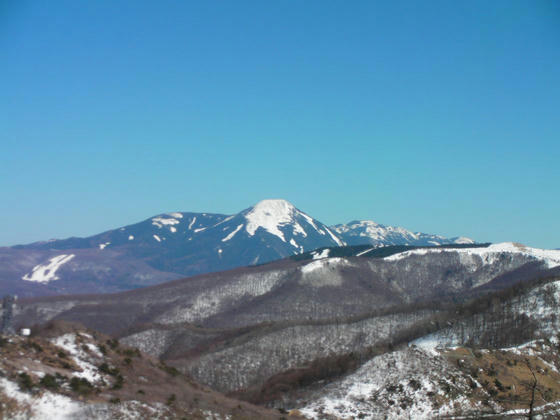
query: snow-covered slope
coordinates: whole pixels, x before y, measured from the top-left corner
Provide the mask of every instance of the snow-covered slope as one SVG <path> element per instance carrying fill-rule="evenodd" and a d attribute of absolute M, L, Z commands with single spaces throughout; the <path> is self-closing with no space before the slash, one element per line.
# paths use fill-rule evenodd
<path fill-rule="evenodd" d="M 550 278 L 526 284 L 524 288 L 518 288 L 510 294 L 499 294 L 484 298 L 465 311 L 450 311 L 450 318 L 440 323 L 441 329 L 411 341 L 397 349 L 377 355 L 347 375 L 336 379 L 324 387 L 318 387 L 295 404 L 304 415 L 317 419 L 330 418 L 362 418 L 366 419 L 389 418 L 395 419 L 468 418 L 528 418 L 532 399 L 534 397 L 534 418 L 557 418 L 560 411 L 560 352 L 559 339 L 560 323 L 556 315 L 560 296 L 560 281 Z M 494 247 L 497 252 L 509 252 L 512 244 L 501 244 Z M 538 393 L 531 396 L 532 386 Z M 422 258 L 430 257 L 425 253 Z"/>
<path fill-rule="evenodd" d="M 313 392 L 298 411 L 312 419 L 345 418 L 374 420 L 384 418 L 396 419 L 477 418 L 497 418 L 520 419 L 529 418 L 529 406 L 531 399 L 532 369 L 538 379 L 538 389 L 549 391 L 544 398 L 544 391 L 535 398 L 534 418 L 557 419 L 560 412 L 560 402 L 556 396 L 560 383 L 558 348 L 547 340 L 536 340 L 514 348 L 492 349 L 476 349 L 460 347 L 433 349 L 412 345 L 374 357 L 356 371 Z"/>
<path fill-rule="evenodd" d="M 347 244 L 352 245 L 370 244 L 378 246 L 395 245 L 413 245 L 424 246 L 450 244 L 474 244 L 472 239 L 464 237 L 446 238 L 442 236 L 410 231 L 400 227 L 387 226 L 368 220 L 354 221 L 347 224 L 340 224 L 331 227 Z"/>
<path fill-rule="evenodd" d="M 547 250 L 528 247 L 524 245 L 508 242 L 489 245 L 488 247 L 451 249 L 441 248 L 429 248 L 417 249 L 396 254 L 386 257 L 385 260 L 390 261 L 396 261 L 404 259 L 413 255 L 424 255 L 432 253 L 451 252 L 455 252 L 459 254 L 463 262 L 474 256 L 478 257 L 485 263 L 491 263 L 497 260 L 504 255 L 518 255 L 544 262 L 548 268 L 552 268 L 560 266 L 560 251 L 556 250 Z"/>
<path fill-rule="evenodd" d="M 236 411 L 241 411 L 246 419 L 276 419 L 280 417 L 277 413 L 226 397 L 203 387 L 135 348 L 127 348 L 117 341 L 90 330 L 86 331 L 79 326 L 60 323 L 55 323 L 31 337 L 0 336 L 2 355 L 0 359 L 0 419 L 63 420 L 81 419 L 86 420 L 139 419 L 232 419 Z"/>
<path fill-rule="evenodd" d="M 323 236 L 329 237 L 337 245 L 341 246 L 345 244 L 338 238 L 325 226 L 314 220 L 306 214 L 297 209 L 290 203 L 284 200 L 279 199 L 275 200 L 264 200 L 260 202 L 248 211 L 244 212 L 244 216 L 247 221 L 246 230 L 251 237 L 260 228 L 278 237 L 285 242 L 289 242 L 283 234 L 287 233 L 294 237 L 299 236 L 303 238 L 307 237 L 310 230 L 318 233 Z M 289 226 L 288 233 L 283 227 Z"/>
<path fill-rule="evenodd" d="M 471 401 L 468 397 L 472 392 L 469 382 L 456 367 L 448 363 L 444 358 L 429 354 L 415 348 L 405 348 L 392 352 L 386 353 L 372 359 L 355 372 L 343 379 L 330 384 L 316 393 L 300 411 L 306 416 L 313 419 L 323 419 L 330 415 L 339 418 L 367 419 L 371 420 L 384 418 L 399 419 L 430 419 L 453 414 L 458 410 L 472 411 L 483 406 Z M 449 398 L 444 389 L 452 387 L 454 398 Z"/>
<path fill-rule="evenodd" d="M 66 263 L 70 261 L 76 255 L 72 254 L 68 255 L 63 254 L 52 258 L 45 264 L 40 264 L 33 267 L 32 271 L 22 277 L 23 280 L 43 283 L 47 283 L 53 280 L 57 280 L 60 278 L 55 274 L 61 266 Z"/>

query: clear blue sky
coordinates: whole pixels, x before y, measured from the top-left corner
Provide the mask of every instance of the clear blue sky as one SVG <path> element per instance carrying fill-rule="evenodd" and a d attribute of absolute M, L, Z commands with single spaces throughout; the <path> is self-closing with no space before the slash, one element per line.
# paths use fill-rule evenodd
<path fill-rule="evenodd" d="M 560 2 L 556 1 L 244 1 L 44 1 L 6 0 L 0 1 L 0 246 L 58 237 L 90 235 L 172 210 L 234 213 L 264 198 L 284 198 L 328 225 L 363 218 L 446 236 L 465 235 L 481 241 L 515 241 L 538 247 L 560 247 Z"/>

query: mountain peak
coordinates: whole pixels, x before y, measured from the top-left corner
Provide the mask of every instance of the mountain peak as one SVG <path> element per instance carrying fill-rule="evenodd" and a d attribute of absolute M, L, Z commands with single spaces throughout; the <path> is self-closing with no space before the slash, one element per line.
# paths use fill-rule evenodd
<path fill-rule="evenodd" d="M 284 234 L 277 227 L 287 224 L 293 221 L 294 216 L 297 210 L 292 204 L 285 200 L 281 199 L 266 199 L 259 202 L 249 210 L 245 217 L 247 221 L 246 230 L 252 237 L 260 226 L 267 231 L 279 237 L 285 242 Z"/>
<path fill-rule="evenodd" d="M 252 209 L 255 211 L 275 213 L 282 213 L 291 212 L 296 210 L 295 206 L 291 203 L 286 200 L 282 199 L 264 199 L 255 204 Z"/>

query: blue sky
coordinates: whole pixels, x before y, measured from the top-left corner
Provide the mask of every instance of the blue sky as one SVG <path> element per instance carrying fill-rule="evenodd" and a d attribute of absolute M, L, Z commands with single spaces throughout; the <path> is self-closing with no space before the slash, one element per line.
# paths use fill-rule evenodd
<path fill-rule="evenodd" d="M 446 236 L 465 235 L 481 241 L 515 241 L 538 247 L 560 247 L 559 198 L 560 165 L 560 3 L 556 1 L 352 1 L 223 1 L 47 1 L 6 0 L 0 3 L 0 192 L 0 246 L 58 237 L 90 235 L 172 210 L 235 213 L 265 198 L 284 198 L 328 225 L 363 218 Z"/>

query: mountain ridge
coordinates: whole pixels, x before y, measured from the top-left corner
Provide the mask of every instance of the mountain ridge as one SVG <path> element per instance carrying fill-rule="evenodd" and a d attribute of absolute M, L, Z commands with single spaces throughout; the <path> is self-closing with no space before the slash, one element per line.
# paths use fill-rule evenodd
<path fill-rule="evenodd" d="M 312 251 L 319 248 L 334 247 L 359 242 L 376 246 L 391 245 L 411 245 L 420 246 L 456 243 L 473 243 L 472 240 L 447 239 L 437 235 L 416 234 L 401 228 L 395 228 L 368 222 L 365 230 L 363 221 L 359 226 L 345 225 L 327 226 L 283 199 L 266 199 L 233 215 L 213 213 L 174 212 L 162 213 L 139 222 L 83 238 L 74 237 L 0 248 L 0 283 L 7 292 L 25 296 L 59 294 L 113 292 L 151 285 L 183 277 L 265 263 Z"/>
<path fill-rule="evenodd" d="M 207 212 L 183 212 L 179 211 L 160 213 L 136 223 L 108 230 L 101 233 L 83 237 L 72 237 L 12 245 L 6 248 L 45 248 L 49 249 L 56 245 L 57 249 L 89 247 L 97 246 L 103 249 L 107 246 L 116 244 L 102 242 L 103 238 L 109 233 L 131 229 L 143 224 L 148 223 L 161 229 L 165 227 L 170 233 L 176 233 L 178 224 L 184 221 L 189 223 L 186 230 L 198 233 L 226 222 L 240 215 L 245 215 L 247 224 L 246 231 L 252 236 L 257 229 L 261 228 L 270 233 L 281 238 L 283 234 L 277 229 L 280 224 L 290 222 L 289 213 L 297 212 L 311 223 L 315 220 L 286 200 L 282 199 L 265 199 L 246 209 L 232 215 Z M 395 245 L 440 245 L 452 243 L 475 243 L 472 239 L 462 236 L 449 238 L 439 235 L 411 231 L 404 228 L 381 224 L 371 220 L 354 220 L 347 223 L 336 224 L 328 227 L 332 239 L 339 245 L 343 245 L 342 241 L 340 236 L 364 238 L 359 244 L 355 239 L 345 243 L 349 245 L 372 244 Z M 427 242 L 427 239 L 439 240 L 439 243 Z M 394 240 L 397 235 L 401 235 L 400 240 Z M 420 239 L 425 241 L 421 243 L 414 243 Z M 131 240 L 137 239 L 129 236 L 126 239 Z M 332 230 L 341 235 L 336 237 Z M 387 235 L 389 239 L 384 240 Z M 201 219 L 205 219 L 201 224 Z"/>
<path fill-rule="evenodd" d="M 385 225 L 377 223 L 371 220 L 355 220 L 345 224 L 338 224 L 331 227 L 343 238 L 348 245 L 358 245 L 366 243 L 379 246 L 394 245 L 442 245 L 455 243 L 456 244 L 474 244 L 473 240 L 463 236 L 448 238 L 438 235 L 410 231 L 404 228 Z"/>

